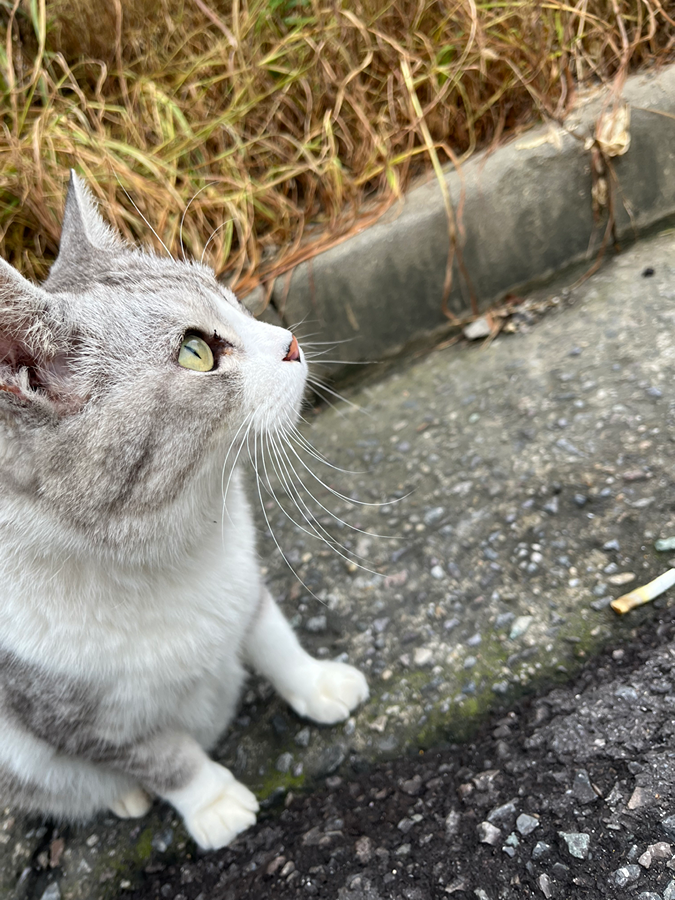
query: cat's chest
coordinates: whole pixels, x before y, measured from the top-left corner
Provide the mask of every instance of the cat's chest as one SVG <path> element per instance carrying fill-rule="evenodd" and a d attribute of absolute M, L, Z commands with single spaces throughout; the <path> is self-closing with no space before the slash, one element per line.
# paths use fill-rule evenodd
<path fill-rule="evenodd" d="M 139 677 L 145 681 L 182 679 L 208 666 L 217 667 L 220 660 L 237 653 L 259 603 L 260 579 L 252 540 L 237 539 L 223 546 L 219 535 L 198 548 L 183 564 L 161 569 L 127 570 L 79 565 L 64 565 L 56 578 L 45 578 L 37 571 L 31 580 L 22 582 L 29 590 L 9 590 L 0 608 L 0 645 L 28 661 L 45 665 L 53 671 L 102 682 L 129 681 Z"/>

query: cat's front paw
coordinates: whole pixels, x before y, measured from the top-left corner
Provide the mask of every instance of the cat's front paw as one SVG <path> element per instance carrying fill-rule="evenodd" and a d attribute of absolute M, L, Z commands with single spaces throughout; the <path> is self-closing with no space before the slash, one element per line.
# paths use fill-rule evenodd
<path fill-rule="evenodd" d="M 360 671 L 353 667 L 344 663 L 327 661 L 316 661 L 309 672 L 305 672 L 302 680 L 302 685 L 286 699 L 298 714 L 322 724 L 334 724 L 348 718 L 352 710 L 367 699 L 369 691 L 366 679 Z"/>
<path fill-rule="evenodd" d="M 120 818 L 137 818 L 146 815 L 152 805 L 152 799 L 141 787 L 136 787 L 117 798 L 109 807 L 112 812 Z"/>
<path fill-rule="evenodd" d="M 181 802 L 172 801 L 183 814 L 186 827 L 193 838 L 203 850 L 212 850 L 222 848 L 231 842 L 238 834 L 254 824 L 259 807 L 256 799 L 251 791 L 235 779 L 229 770 L 212 761 L 207 762 L 205 769 L 195 781 L 192 788 L 183 789 Z"/>

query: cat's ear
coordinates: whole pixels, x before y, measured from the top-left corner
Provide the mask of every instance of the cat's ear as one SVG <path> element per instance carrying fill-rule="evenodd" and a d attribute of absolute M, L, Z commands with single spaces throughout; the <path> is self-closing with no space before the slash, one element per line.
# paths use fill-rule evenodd
<path fill-rule="evenodd" d="M 98 211 L 96 202 L 82 180 L 71 169 L 63 221 L 59 253 L 50 273 L 48 281 L 45 285 L 48 290 L 61 289 L 69 289 L 72 284 L 81 284 L 94 275 L 101 263 L 101 257 L 106 257 L 124 247 L 122 240 L 104 221 Z"/>
<path fill-rule="evenodd" d="M 27 281 L 19 272 L 0 258 L 0 395 L 9 393 L 32 405 L 49 406 L 53 412 L 62 412 L 80 405 L 76 398 L 68 396 L 69 386 L 67 328 L 53 308 L 54 299 L 46 292 Z"/>

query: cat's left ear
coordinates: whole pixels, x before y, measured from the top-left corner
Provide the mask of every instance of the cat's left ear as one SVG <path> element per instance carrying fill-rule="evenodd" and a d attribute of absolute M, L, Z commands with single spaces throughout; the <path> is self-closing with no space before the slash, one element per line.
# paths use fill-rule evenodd
<path fill-rule="evenodd" d="M 59 253 L 45 285 L 48 290 L 68 289 L 84 284 L 91 279 L 113 253 L 124 248 L 122 240 L 104 221 L 98 211 L 96 202 L 82 180 L 71 170 L 63 222 Z"/>
<path fill-rule="evenodd" d="M 0 258 L 0 397 L 11 395 L 24 402 L 16 409 L 39 406 L 57 414 L 73 411 L 82 405 L 81 399 L 71 394 L 70 353 L 69 329 L 59 314 L 57 300 L 39 287 L 32 284 L 10 265 Z"/>

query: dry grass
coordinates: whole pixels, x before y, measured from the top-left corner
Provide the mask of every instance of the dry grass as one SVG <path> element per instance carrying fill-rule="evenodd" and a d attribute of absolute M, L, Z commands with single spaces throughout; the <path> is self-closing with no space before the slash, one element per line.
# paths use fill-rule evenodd
<path fill-rule="evenodd" d="M 73 165 L 90 181 L 120 230 L 131 240 L 149 240 L 148 220 L 174 254 L 180 251 L 181 237 L 187 253 L 204 257 L 243 291 L 270 278 L 349 231 L 365 208 L 375 214 L 403 189 L 412 175 L 435 161 L 457 160 L 542 116 L 562 119 L 578 84 L 623 77 L 628 68 L 663 60 L 675 42 L 675 4 L 649 0 L 547 0 L 540 2 L 457 0 L 136 0 L 0 0 L 0 93 L 3 111 L 0 147 L 0 252 L 27 274 L 40 278 L 57 247 L 67 171 Z"/>

